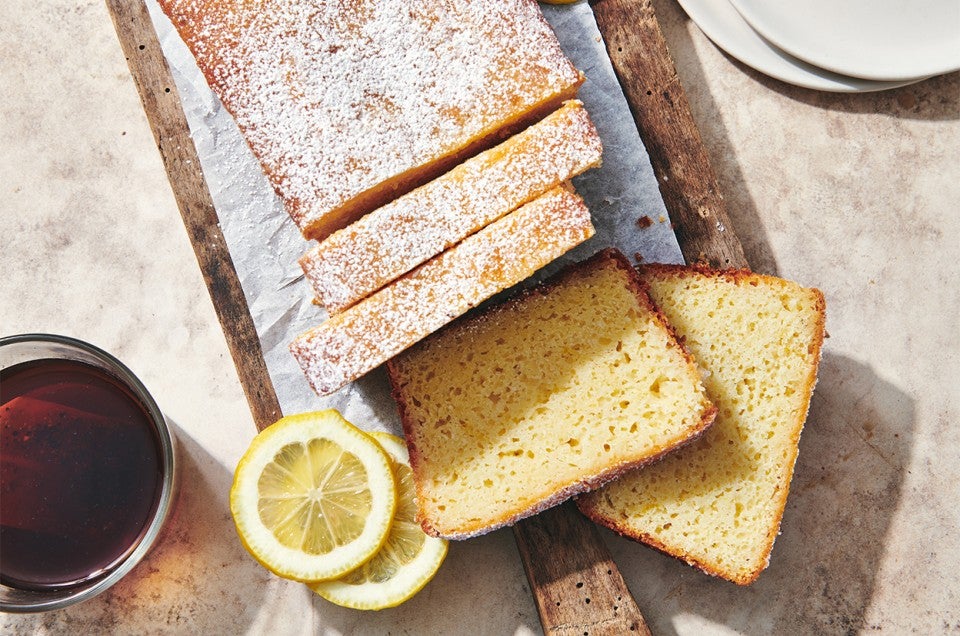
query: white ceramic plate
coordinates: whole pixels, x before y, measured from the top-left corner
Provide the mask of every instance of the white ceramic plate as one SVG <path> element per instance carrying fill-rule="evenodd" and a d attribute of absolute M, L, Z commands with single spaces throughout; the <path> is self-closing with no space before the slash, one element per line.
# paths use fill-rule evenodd
<path fill-rule="evenodd" d="M 837 92 L 863 92 L 883 90 L 903 85 L 910 82 L 879 82 L 844 76 L 813 66 L 782 51 L 763 38 L 748 25 L 728 0 L 677 0 L 696 25 L 719 47 L 730 55 L 758 71 L 785 82 L 812 89 Z"/>
<path fill-rule="evenodd" d="M 960 69 L 960 0 L 729 0 L 753 29 L 781 49 L 806 62 L 837 73 L 879 81 L 900 81 L 935 75 Z"/>

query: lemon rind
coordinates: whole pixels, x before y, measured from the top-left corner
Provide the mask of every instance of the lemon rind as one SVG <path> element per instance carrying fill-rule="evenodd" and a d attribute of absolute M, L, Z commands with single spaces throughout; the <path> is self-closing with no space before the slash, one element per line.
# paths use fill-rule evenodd
<path fill-rule="evenodd" d="M 445 540 L 428 536 L 428 541 L 415 559 L 404 567 L 411 570 L 423 568 L 423 575 L 415 579 L 416 583 L 411 586 L 408 580 L 395 578 L 383 583 L 365 583 L 361 585 L 348 584 L 338 580 L 322 581 L 309 584 L 310 589 L 327 600 L 341 606 L 363 610 L 377 610 L 395 607 L 408 600 L 418 593 L 434 578 L 447 554 L 448 546 Z"/>
<path fill-rule="evenodd" d="M 230 505 L 241 542 L 252 556 L 267 569 L 282 577 L 304 582 L 334 579 L 364 564 L 385 544 L 397 505 L 397 492 L 388 456 L 379 444 L 364 432 L 347 421 L 333 409 L 284 417 L 260 433 L 253 441 L 238 465 L 230 494 Z M 372 510 L 380 513 L 368 519 L 362 532 L 354 541 L 321 555 L 309 555 L 281 544 L 263 524 L 255 506 L 240 506 L 241 501 L 256 501 L 259 476 L 274 456 L 270 449 L 278 450 L 288 443 L 301 442 L 318 437 L 329 439 L 355 455 L 367 469 L 371 486 Z"/>

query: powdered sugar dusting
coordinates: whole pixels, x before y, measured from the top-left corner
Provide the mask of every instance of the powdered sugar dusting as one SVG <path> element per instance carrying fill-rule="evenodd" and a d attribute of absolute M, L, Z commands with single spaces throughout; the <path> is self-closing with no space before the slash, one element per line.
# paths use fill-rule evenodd
<path fill-rule="evenodd" d="M 559 184 L 599 164 L 602 149 L 600 140 L 587 113 L 579 102 L 572 101 L 534 126 L 459 166 L 450 172 L 369 214 L 350 226 L 333 234 L 301 258 L 300 262 L 321 303 L 333 312 L 342 310 L 490 223 Z"/>
<path fill-rule="evenodd" d="M 593 234 L 589 211 L 579 196 L 562 187 L 553 190 L 485 228 L 376 293 L 297 338 L 290 347 L 315 391 L 321 395 L 330 394 L 352 380 L 373 369 L 496 293 L 519 282 Z"/>
<path fill-rule="evenodd" d="M 208 0 L 161 0 L 161 4 L 192 51 L 202 71 L 239 126 L 294 220 L 308 236 L 313 225 L 326 222 L 351 200 L 407 172 L 454 153 L 543 102 L 555 98 L 579 84 L 580 76 L 564 55 L 533 0 L 482 0 L 443 2 L 424 0 L 371 0 L 317 2 L 282 0 L 215 2 Z"/>

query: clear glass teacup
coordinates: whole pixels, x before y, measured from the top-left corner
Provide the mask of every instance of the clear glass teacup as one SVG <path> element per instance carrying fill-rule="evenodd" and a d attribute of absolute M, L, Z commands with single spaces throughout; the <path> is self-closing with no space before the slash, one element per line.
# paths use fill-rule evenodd
<path fill-rule="evenodd" d="M 90 344 L 61 335 L 25 334 L 0 338 L 0 611 L 6 612 L 36 612 L 58 609 L 96 596 L 125 576 L 153 546 L 172 510 L 176 489 L 175 441 L 162 413 L 140 380 L 115 357 Z"/>

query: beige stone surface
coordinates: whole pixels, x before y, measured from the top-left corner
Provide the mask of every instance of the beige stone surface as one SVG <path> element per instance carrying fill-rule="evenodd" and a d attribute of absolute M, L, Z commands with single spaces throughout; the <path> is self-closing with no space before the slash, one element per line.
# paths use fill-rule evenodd
<path fill-rule="evenodd" d="M 960 631 L 960 460 L 960 321 L 960 76 L 956 73 L 878 94 L 834 95 L 791 87 L 760 75 L 717 51 L 671 0 L 656 0 L 658 12 L 738 232 L 755 268 L 823 289 L 828 302 L 828 341 L 784 522 L 768 571 L 750 589 L 715 580 L 639 545 L 604 534 L 655 634 L 951 633 Z M 105 7 L 97 0 L 0 3 L 0 189 L 0 334 L 47 330 L 83 338 L 117 354 L 143 379 L 175 426 L 182 452 L 182 488 L 177 511 L 161 543 L 127 579 L 100 597 L 79 606 L 38 616 L 0 615 L 3 633 L 537 633 L 540 627 L 509 530 L 455 545 L 438 577 L 414 600 L 398 609 L 368 615 L 335 608 L 298 585 L 270 576 L 245 555 L 235 536 L 226 502 L 233 467 L 255 432 L 246 403 Z"/>

